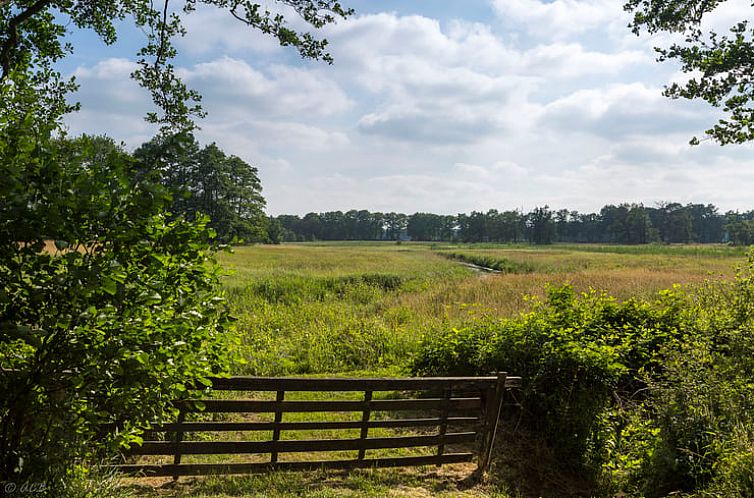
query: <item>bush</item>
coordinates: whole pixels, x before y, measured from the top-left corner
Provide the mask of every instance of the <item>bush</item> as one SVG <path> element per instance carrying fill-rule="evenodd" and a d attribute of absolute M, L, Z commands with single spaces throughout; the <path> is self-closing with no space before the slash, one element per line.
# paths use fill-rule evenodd
<path fill-rule="evenodd" d="M 533 311 L 518 318 L 477 322 L 439 337 L 428 339 L 413 367 L 416 373 L 438 375 L 463 374 L 483 374 L 498 370 L 522 376 L 523 382 L 519 400 L 524 410 L 521 420 L 524 427 L 544 438 L 558 457 L 572 466 L 597 469 L 605 456 L 602 447 L 606 420 L 601 416 L 610 405 L 615 393 L 633 393 L 642 389 L 635 373 L 656 369 L 656 355 L 662 345 L 675 340 L 680 319 L 677 292 L 665 292 L 655 303 L 642 303 L 632 300 L 621 303 L 603 293 L 593 292 L 577 296 L 571 286 L 549 287 L 546 301 L 537 304 Z"/>
<path fill-rule="evenodd" d="M 592 292 L 577 296 L 569 286 L 549 288 L 547 299 L 530 312 L 514 319 L 476 321 L 458 329 L 426 339 L 413 367 L 415 373 L 436 375 L 465 374 L 486 374 L 496 369 L 523 377 L 523 386 L 518 396 L 523 412 L 519 422 L 525 430 L 546 443 L 560 461 L 590 473 L 605 494 L 663 496 L 674 493 L 700 493 L 705 496 L 754 496 L 754 335 L 754 251 L 734 281 L 712 282 L 692 294 L 676 288 L 661 292 L 653 302 L 632 299 L 621 303 L 603 293 Z"/>
<path fill-rule="evenodd" d="M 573 465 L 598 465 L 602 454 L 593 450 L 602 431 L 600 415 L 610 403 L 613 393 L 637 388 L 631 372 L 652 368 L 654 356 L 660 344 L 674 338 L 678 318 L 673 305 L 675 295 L 668 293 L 655 303 L 650 304 L 631 301 L 620 303 L 606 295 L 594 292 L 577 297 L 571 286 L 549 287 L 547 300 L 535 307 L 534 311 L 515 319 L 486 320 L 426 341 L 413 367 L 415 373 L 436 375 L 451 374 L 484 374 L 495 370 L 506 371 L 523 378 L 520 401 L 524 411 L 522 421 L 525 427 L 543 436 L 559 457 Z"/>
<path fill-rule="evenodd" d="M 226 339 L 228 320 L 224 302 L 218 294 L 218 268 L 212 261 L 206 221 L 168 220 L 163 211 L 168 195 L 146 175 L 138 175 L 130 157 L 108 140 L 86 137 L 72 141 L 57 139 L 17 127 L 0 128 L 0 175 L 3 179 L 0 195 L 0 366 L 0 482 L 44 482 L 52 495 L 60 496 L 77 460 L 106 457 L 114 447 L 139 442 L 140 427 L 171 412 L 169 400 L 186 395 L 186 384 L 198 382 L 227 368 Z M 113 423 L 118 431 L 101 430 L 102 423 Z"/>

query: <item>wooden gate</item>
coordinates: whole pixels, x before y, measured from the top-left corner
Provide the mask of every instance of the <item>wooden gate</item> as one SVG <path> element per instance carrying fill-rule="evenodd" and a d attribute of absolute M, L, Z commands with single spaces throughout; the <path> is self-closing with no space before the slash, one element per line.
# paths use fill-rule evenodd
<path fill-rule="evenodd" d="M 488 466 L 506 388 L 517 385 L 520 379 L 502 373 L 494 377 L 406 378 L 282 378 L 236 377 L 212 379 L 212 390 L 217 391 L 239 391 L 247 393 L 245 399 L 202 399 L 198 401 L 178 401 L 179 415 L 175 422 L 153 426 L 149 433 L 155 436 L 130 450 L 130 456 L 159 455 L 171 457 L 173 463 L 156 463 L 140 462 L 113 466 L 117 471 L 132 475 L 161 476 L 181 476 L 211 474 L 237 474 L 281 469 L 346 468 L 438 465 L 477 460 L 479 470 L 484 471 Z M 360 420 L 344 421 L 284 421 L 284 414 L 313 412 L 361 412 Z M 280 435 L 288 431 L 337 430 L 359 430 L 359 436 L 330 439 L 284 439 Z M 289 400 L 285 395 L 298 392 L 364 392 L 359 400 Z M 350 458 L 307 460 L 280 460 L 280 454 L 343 451 L 354 451 Z M 266 413 L 270 421 L 222 421 L 191 420 L 198 414 L 243 414 L 247 417 Z M 367 458 L 367 451 L 406 448 L 433 447 L 432 454 L 419 456 L 382 456 Z M 229 432 L 266 431 L 272 435 L 264 440 L 207 440 L 212 434 Z M 196 455 L 232 455 L 252 456 L 257 461 L 226 463 L 197 461 Z M 370 437 L 370 428 L 413 428 L 420 433 L 387 437 Z M 249 392 L 275 394 L 275 399 L 247 399 Z M 391 399 L 374 399 L 374 393 L 389 393 Z M 181 462 L 184 455 L 191 455 L 192 463 Z M 258 459 L 266 454 L 270 456 L 263 461 Z"/>

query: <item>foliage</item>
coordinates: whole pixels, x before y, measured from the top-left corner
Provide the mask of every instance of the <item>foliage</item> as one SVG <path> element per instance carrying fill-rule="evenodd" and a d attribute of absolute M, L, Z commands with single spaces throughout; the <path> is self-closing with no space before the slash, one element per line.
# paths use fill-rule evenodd
<path fill-rule="evenodd" d="M 226 306 L 217 291 L 219 272 L 210 255 L 211 232 L 202 218 L 193 223 L 183 219 L 167 220 L 161 211 L 170 196 L 147 175 L 136 175 L 131 158 L 107 139 L 86 137 L 74 140 L 50 139 L 49 130 L 34 130 L 19 126 L 0 128 L 0 173 L 3 178 L 0 211 L 0 389 L 4 393 L 0 402 L 0 481 L 20 481 L 31 476 L 58 491 L 75 458 L 102 456 L 101 449 L 138 441 L 138 428 L 172 410 L 165 401 L 186 394 L 185 384 L 227 370 L 226 333 L 228 325 Z M 106 436 L 98 427 L 103 423 L 115 423 L 119 430 Z"/>
<path fill-rule="evenodd" d="M 282 46 L 294 46 L 302 57 L 333 62 L 326 50 L 327 40 L 317 40 L 312 34 L 293 29 L 283 14 L 251 1 L 202 0 L 186 2 L 182 8 L 175 8 L 165 0 L 161 4 L 142 0 L 133 1 L 39 0 L 32 2 L 21 0 L 0 0 L 0 92 L 10 92 L 23 80 L 38 93 L 37 99 L 55 102 L 50 107 L 65 106 L 63 95 L 73 87 L 73 81 L 63 82 L 59 74 L 51 70 L 52 64 L 73 52 L 74 47 L 65 40 L 68 25 L 81 29 L 91 29 L 108 45 L 117 42 L 117 24 L 128 18 L 147 35 L 146 44 L 137 53 L 139 68 L 131 75 L 151 93 L 153 101 L 160 111 L 148 113 L 147 120 L 176 131 L 194 129 L 192 118 L 203 116 L 199 94 L 187 88 L 177 75 L 171 60 L 178 54 L 171 40 L 187 33 L 182 20 L 202 5 L 226 10 L 241 23 L 276 38 Z M 279 4 L 297 15 L 314 28 L 320 28 L 352 13 L 344 7 L 337 0 L 280 0 Z M 58 108 L 49 115 L 62 115 Z"/>
<path fill-rule="evenodd" d="M 429 339 L 413 367 L 416 373 L 438 375 L 448 373 L 469 375 L 498 370 L 511 371 L 525 379 L 520 402 L 524 408 L 523 421 L 532 430 L 545 436 L 561 457 L 574 464 L 589 463 L 589 459 L 599 459 L 599 454 L 588 454 L 599 432 L 598 416 L 608 404 L 612 393 L 619 390 L 637 390 L 630 373 L 653 367 L 654 356 L 660 343 L 673 338 L 678 323 L 671 292 L 664 296 L 657 303 L 651 304 L 630 300 L 621 304 L 606 295 L 593 292 L 578 298 L 570 286 L 550 287 L 547 301 L 540 303 L 535 310 L 518 318 L 472 324 L 439 337 Z M 463 344 L 462 352 L 456 350 L 458 344 Z"/>
<path fill-rule="evenodd" d="M 638 35 L 644 28 L 651 34 L 662 31 L 684 34 L 684 41 L 665 48 L 657 48 L 660 61 L 679 60 L 683 72 L 693 74 L 685 83 L 675 83 L 665 89 L 665 94 L 672 98 L 702 99 L 715 107 L 722 107 L 727 116 L 705 132 L 708 136 L 720 144 L 743 143 L 754 139 L 754 85 L 754 75 L 751 62 L 754 56 L 754 32 L 748 25 L 748 20 L 741 20 L 730 28 L 730 36 L 720 35 L 713 31 L 706 33 L 700 28 L 703 18 L 722 4 L 726 0 L 629 0 L 623 7 L 635 15 L 631 28 Z M 698 139 L 694 138 L 691 143 L 698 143 Z"/>
<path fill-rule="evenodd" d="M 610 234 L 612 240 L 622 244 L 644 244 L 658 240 L 649 212 L 641 205 L 622 204 L 618 206 L 609 205 L 602 208 L 600 215 L 602 223 Z"/>
<path fill-rule="evenodd" d="M 539 245 L 546 244 L 550 244 L 554 241 L 555 233 L 555 229 L 552 210 L 547 206 L 535 208 L 527 217 L 527 224 L 531 232 L 530 241 L 535 244 Z"/>
<path fill-rule="evenodd" d="M 524 385 L 517 398 L 523 410 L 517 423 L 531 434 L 543 438 L 561 461 L 584 465 L 609 493 L 627 493 L 638 496 L 663 496 L 673 493 L 703 493 L 712 496 L 750 496 L 754 490 L 751 443 L 754 439 L 754 388 L 750 380 L 754 374 L 754 251 L 734 281 L 714 281 L 692 294 L 677 288 L 660 293 L 654 301 L 630 300 L 619 302 L 605 294 L 592 292 L 577 297 L 569 286 L 551 288 L 547 299 L 532 311 L 512 319 L 475 321 L 439 335 L 428 336 L 412 367 L 416 373 L 437 375 L 485 373 L 502 369 L 523 376 Z"/>
<path fill-rule="evenodd" d="M 737 241 L 743 225 L 754 220 L 754 211 L 720 213 L 714 205 L 661 202 L 652 208 L 640 204 L 605 205 L 598 213 L 581 213 L 564 209 L 553 212 L 548 207 L 536 208 L 530 212 L 489 210 L 453 215 L 442 215 L 418 212 L 411 215 L 351 210 L 306 214 L 303 218 L 296 215 L 281 215 L 276 218 L 283 228 L 282 236 L 285 241 L 348 240 L 395 240 L 405 235 L 415 241 L 482 243 L 528 243 L 544 245 L 554 242 L 645 244 L 657 242 L 672 243 L 721 243 L 725 237 Z"/>
<path fill-rule="evenodd" d="M 265 201 L 261 193 L 262 188 L 257 169 L 235 156 L 228 156 L 214 144 L 200 148 L 193 134 L 159 135 L 135 151 L 134 155 L 141 163 L 145 171 L 156 170 L 161 173 L 161 182 L 174 194 L 170 210 L 174 215 L 192 219 L 201 214 L 209 216 L 209 225 L 217 234 L 220 242 L 266 242 L 268 238 L 268 220 L 264 212 Z"/>
<path fill-rule="evenodd" d="M 295 46 L 302 57 L 332 61 L 325 50 L 327 42 L 292 28 L 281 14 L 249 1 L 202 0 L 186 2 L 181 9 L 145 1 L 111 1 L 0 0 L 0 214 L 0 439 L 0 481 L 43 481 L 50 496 L 75 493 L 70 486 L 80 459 L 100 458 L 119 445 L 138 443 L 140 427 L 171 412 L 170 400 L 186 396 L 186 384 L 200 385 L 209 374 L 220 374 L 228 368 L 228 313 L 218 290 L 219 270 L 212 258 L 214 233 L 205 217 L 169 217 L 166 212 L 171 196 L 150 168 L 140 168 L 110 141 L 99 138 L 64 139 L 61 118 L 77 106 L 67 104 L 66 95 L 76 88 L 73 80 L 65 81 L 51 67 L 75 48 L 65 40 L 69 26 L 93 30 L 107 45 L 117 41 L 116 26 L 127 18 L 146 34 L 147 43 L 137 54 L 139 68 L 131 75 L 149 91 L 159 111 L 147 114 L 147 121 L 161 124 L 163 132 L 187 132 L 194 128 L 193 116 L 203 116 L 198 94 L 183 85 L 170 61 L 177 55 L 170 39 L 186 34 L 181 20 L 202 5 L 225 9 L 240 21 L 276 38 L 283 45 Z M 224 156 L 216 147 L 203 149 L 200 164 L 227 175 L 245 191 L 234 191 L 223 178 L 227 204 L 242 221 L 218 225 L 232 236 L 254 230 L 245 224 L 251 216 L 262 219 L 257 172 L 237 158 Z M 292 11 L 315 29 L 351 14 L 335 0 L 283 0 L 277 3 Z M 116 431 L 104 430 L 102 423 L 113 423 Z M 201 192 L 217 192 L 204 183 Z M 202 180 L 219 182 L 216 174 Z"/>

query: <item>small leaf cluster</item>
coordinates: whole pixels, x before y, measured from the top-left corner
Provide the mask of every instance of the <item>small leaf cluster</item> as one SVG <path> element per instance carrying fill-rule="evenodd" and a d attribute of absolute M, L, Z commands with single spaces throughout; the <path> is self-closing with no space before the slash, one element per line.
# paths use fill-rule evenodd
<path fill-rule="evenodd" d="M 188 0 L 179 7 L 167 0 L 157 3 L 144 0 L 95 1 L 85 0 L 0 0 L 0 92 L 9 91 L 23 79 L 33 79 L 38 100 L 56 98 L 75 87 L 74 79 L 63 81 L 61 75 L 51 69 L 57 61 L 73 53 L 75 46 L 65 41 L 69 26 L 92 30 L 108 45 L 117 43 L 117 23 L 129 20 L 146 35 L 146 44 L 136 52 L 137 69 L 131 75 L 142 87 L 149 91 L 157 110 L 146 114 L 147 121 L 161 125 L 163 130 L 189 131 L 195 128 L 194 119 L 205 115 L 201 105 L 201 95 L 184 84 L 171 61 L 178 55 L 172 40 L 187 35 L 183 20 L 200 7 L 215 7 L 223 10 L 251 28 L 272 36 L 282 45 L 295 47 L 303 58 L 320 59 L 332 64 L 332 58 L 326 50 L 327 41 L 307 32 L 292 28 L 284 13 L 286 9 L 316 29 L 351 15 L 353 11 L 344 7 L 337 0 L 285 0 L 277 2 L 283 9 L 264 8 L 260 3 L 244 0 Z"/>

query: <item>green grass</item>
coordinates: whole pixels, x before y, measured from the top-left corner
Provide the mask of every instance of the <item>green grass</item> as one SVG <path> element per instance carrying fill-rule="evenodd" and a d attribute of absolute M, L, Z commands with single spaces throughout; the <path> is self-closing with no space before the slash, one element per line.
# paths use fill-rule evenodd
<path fill-rule="evenodd" d="M 524 297 L 541 295 L 546 284 L 570 282 L 579 290 L 604 289 L 621 298 L 650 295 L 675 283 L 696 284 L 712 274 L 730 275 L 732 267 L 741 259 L 742 249 L 723 246 L 624 246 L 558 245 L 543 247 L 479 244 L 466 246 L 413 243 L 309 243 L 274 246 L 239 247 L 234 254 L 220 254 L 221 263 L 231 272 L 225 279 L 227 295 L 237 321 L 241 345 L 236 373 L 264 375 L 335 373 L 361 369 L 400 368 L 407 364 L 422 336 L 452 327 L 482 315 L 511 316 L 527 310 L 530 303 Z M 505 274 L 481 275 L 460 263 L 469 262 L 502 270 Z"/>
<path fill-rule="evenodd" d="M 502 489 L 490 484 L 467 486 L 464 481 L 469 468 L 444 468 L 440 470 L 432 467 L 413 469 L 372 469 L 349 471 L 278 472 L 262 475 L 212 477 L 196 479 L 181 479 L 177 484 L 165 479 L 132 484 L 122 489 L 123 493 L 133 493 L 143 497 L 251 498 L 273 497 L 278 498 L 298 497 L 315 498 L 371 497 L 376 498 L 394 497 L 419 498 L 433 497 L 450 498 L 506 498 L 511 496 Z"/>
<path fill-rule="evenodd" d="M 236 316 L 242 344 L 241 351 L 245 363 L 238 364 L 237 373 L 265 375 L 306 374 L 392 366 L 402 364 L 420 338 L 422 327 L 412 310 L 385 304 L 394 296 L 423 293 L 437 282 L 459 282 L 469 277 L 470 271 L 427 250 L 427 246 L 398 246 L 394 244 L 332 246 L 298 244 L 275 247 L 241 247 L 233 255 L 221 254 L 222 264 L 232 272 L 225 280 L 228 299 Z"/>
<path fill-rule="evenodd" d="M 486 244 L 464 245 L 408 243 L 310 243 L 235 248 L 235 253 L 218 255 L 229 274 L 224 278 L 225 290 L 236 321 L 240 344 L 234 373 L 257 375 L 307 375 L 396 376 L 404 374 L 422 338 L 488 316 L 513 316 L 530 308 L 531 297 L 541 296 L 546 284 L 569 282 L 578 290 L 601 289 L 621 298 L 650 296 L 674 284 L 698 285 L 711 275 L 732 276 L 734 265 L 743 262 L 743 249 L 724 246 L 638 246 L 558 245 L 543 247 Z M 463 489 L 463 479 L 473 471 L 472 466 L 451 466 L 440 471 L 434 468 L 369 470 L 352 472 L 279 472 L 268 475 L 181 480 L 177 485 L 160 486 L 169 481 L 150 480 L 121 488 L 140 496 L 260 497 L 433 496 L 507 497 L 503 490 L 486 483 Z M 266 433 L 228 433 L 215 435 L 220 439 L 270 438 Z M 463 261 L 506 270 L 502 274 L 484 274 L 467 268 Z M 331 438 L 335 433 L 303 431 L 284 435 L 293 438 Z M 320 420 L 323 414 L 291 414 L 287 420 Z M 388 435 L 388 431 L 374 431 L 374 436 Z M 298 394 L 313 400 L 314 394 Z M 404 450 L 406 454 L 416 454 L 417 450 Z M 323 458 L 316 454 L 305 458 Z"/>

